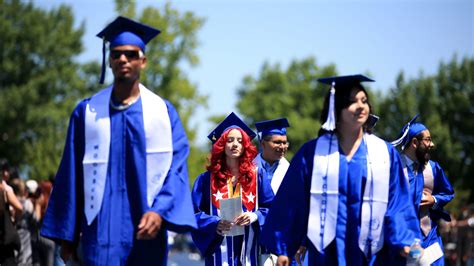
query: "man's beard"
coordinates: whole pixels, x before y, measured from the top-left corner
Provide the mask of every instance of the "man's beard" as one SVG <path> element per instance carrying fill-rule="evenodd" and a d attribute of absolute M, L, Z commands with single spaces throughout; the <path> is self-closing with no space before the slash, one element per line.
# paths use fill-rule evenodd
<path fill-rule="evenodd" d="M 425 165 L 430 159 L 429 149 L 426 147 L 419 146 L 415 151 L 416 156 L 417 160 L 421 165 Z"/>

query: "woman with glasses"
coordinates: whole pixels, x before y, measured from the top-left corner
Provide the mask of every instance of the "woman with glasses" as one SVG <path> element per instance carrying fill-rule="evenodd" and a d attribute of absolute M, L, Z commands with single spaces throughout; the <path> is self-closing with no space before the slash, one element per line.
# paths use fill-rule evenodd
<path fill-rule="evenodd" d="M 262 243 L 274 253 L 279 255 L 278 265 L 289 265 L 289 259 L 295 255 L 301 243 L 305 243 L 308 253 L 308 265 L 378 265 L 382 263 L 403 265 L 410 246 L 418 235 L 416 217 L 413 207 L 406 199 L 409 195 L 408 187 L 397 151 L 388 143 L 368 132 L 367 123 L 371 110 L 367 93 L 361 83 L 372 80 L 362 75 L 352 75 L 319 79 L 322 83 L 331 85 L 331 90 L 327 96 L 321 118 L 322 126 L 319 137 L 304 144 L 295 155 L 273 202 L 262 233 Z"/>
<path fill-rule="evenodd" d="M 253 161 L 257 153 L 256 147 L 250 142 L 256 135 L 242 120 L 233 113 L 226 117 L 212 132 L 208 137 L 213 143 L 206 172 L 199 175 L 194 184 L 192 196 L 198 227 L 192 234 L 194 242 L 205 258 L 205 265 L 258 265 L 260 249 L 258 242 L 258 237 L 260 233 L 260 228 L 264 223 L 268 208 L 273 196 L 270 185 L 263 176 L 259 175 Z"/>

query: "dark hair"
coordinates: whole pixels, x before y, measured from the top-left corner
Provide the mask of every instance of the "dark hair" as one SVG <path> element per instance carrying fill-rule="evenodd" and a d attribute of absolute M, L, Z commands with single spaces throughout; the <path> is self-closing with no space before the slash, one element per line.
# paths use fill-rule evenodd
<path fill-rule="evenodd" d="M 10 166 L 8 160 L 4 158 L 1 158 L 0 161 L 0 166 L 2 171 L 10 171 Z"/>
<path fill-rule="evenodd" d="M 367 102 L 369 106 L 369 114 L 371 113 L 372 109 L 367 91 L 365 89 L 360 83 L 352 83 L 350 84 L 344 84 L 336 85 L 335 90 L 335 95 L 334 99 L 335 101 L 334 105 L 335 109 L 335 114 L 336 124 L 339 119 L 342 110 L 348 107 L 352 102 L 351 93 L 354 88 L 356 92 L 363 91 L 367 98 Z M 324 105 L 321 113 L 320 120 L 321 125 L 325 124 L 328 114 L 329 110 L 329 106 L 330 92 L 328 92 L 325 98 Z M 318 135 L 324 134 L 327 131 L 321 128 Z M 364 124 L 364 130 L 370 133 L 370 129 L 368 129 Z"/>

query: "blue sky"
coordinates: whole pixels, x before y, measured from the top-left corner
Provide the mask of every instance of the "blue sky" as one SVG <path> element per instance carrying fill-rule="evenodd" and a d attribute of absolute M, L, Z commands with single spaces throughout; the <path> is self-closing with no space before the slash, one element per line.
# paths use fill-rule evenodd
<path fill-rule="evenodd" d="M 236 111 L 235 104 L 237 100 L 236 91 L 245 75 L 257 76 L 264 62 L 279 63 L 284 68 L 293 60 L 301 60 L 313 55 L 319 65 L 336 64 L 339 74 L 371 73 L 376 82 L 372 87 L 383 91 L 394 86 L 397 74 L 403 70 L 407 78 L 415 78 L 422 72 L 428 75 L 435 73 L 441 61 L 448 62 L 456 52 L 459 58 L 474 55 L 474 0 L 335 0 L 331 1 L 277 0 L 185 0 L 172 2 L 172 6 L 180 11 L 191 11 L 198 16 L 206 18 L 206 22 L 198 34 L 200 45 L 196 51 L 201 62 L 197 67 L 187 70 L 190 79 L 202 94 L 209 95 L 209 109 L 198 109 L 192 123 L 198 125 L 198 143 L 206 143 L 206 134 L 215 126 L 206 122 L 208 116 Z M 78 58 L 85 61 L 100 59 L 101 40 L 93 36 L 116 17 L 113 0 L 34 0 L 35 5 L 44 8 L 56 7 L 61 3 L 71 5 L 78 24 L 83 21 L 87 24 L 84 39 L 85 52 Z M 147 6 L 161 8 L 165 1 L 149 0 L 138 0 L 138 11 Z"/>

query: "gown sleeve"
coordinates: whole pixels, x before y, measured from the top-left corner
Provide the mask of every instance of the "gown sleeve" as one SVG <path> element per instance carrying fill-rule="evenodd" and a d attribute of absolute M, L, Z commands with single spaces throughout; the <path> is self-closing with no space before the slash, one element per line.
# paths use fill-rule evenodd
<path fill-rule="evenodd" d="M 405 178 L 400 157 L 398 153 L 391 145 L 387 143 L 390 155 L 391 166 L 390 167 L 389 200 L 385 217 L 385 227 L 384 232 L 385 236 L 385 240 L 388 245 L 390 253 L 397 257 L 401 249 L 405 246 L 410 246 L 413 242 L 415 238 L 421 238 L 421 232 L 419 229 L 419 223 L 409 192 L 408 182 Z"/>
<path fill-rule="evenodd" d="M 441 218 L 447 221 L 451 221 L 449 213 L 442 208 L 454 198 L 454 192 L 453 188 L 443 170 L 437 162 L 431 161 L 429 163 L 433 163 L 434 183 L 434 188 L 432 194 L 436 199 L 437 203 L 433 207 L 431 211 L 432 215 L 431 216 L 435 219 Z"/>
<path fill-rule="evenodd" d="M 189 187 L 187 164 L 187 157 L 189 153 L 189 146 L 185 131 L 181 122 L 178 114 L 172 104 L 166 101 L 172 129 L 173 153 L 171 166 L 162 188 L 154 200 L 151 210 L 160 214 L 166 222 L 167 229 L 180 233 L 186 232 L 196 228 L 196 222 L 192 206 L 191 193 Z"/>
<path fill-rule="evenodd" d="M 63 240 L 74 242 L 78 242 L 80 225 L 83 214 L 83 197 L 82 162 L 84 151 L 84 112 L 87 100 L 78 104 L 70 117 L 65 146 L 59 168 L 56 175 L 48 205 L 43 221 L 40 233 L 45 237 L 58 241 Z"/>
<path fill-rule="evenodd" d="M 296 153 L 292 160 L 276 196 L 273 201 L 264 225 L 261 237 L 261 244 L 275 254 L 288 256 L 292 258 L 306 236 L 309 211 L 309 191 L 312 166 L 312 160 L 316 141 L 314 140 L 303 145 L 300 150 Z"/>
<path fill-rule="evenodd" d="M 199 175 L 194 184 L 192 195 L 195 217 L 197 221 L 197 230 L 191 231 L 192 239 L 197 247 L 204 256 L 208 256 L 214 253 L 223 241 L 224 237 L 216 233 L 217 225 L 220 219 L 217 215 L 212 215 L 210 208 L 210 172 L 206 172 L 200 175 Z"/>

